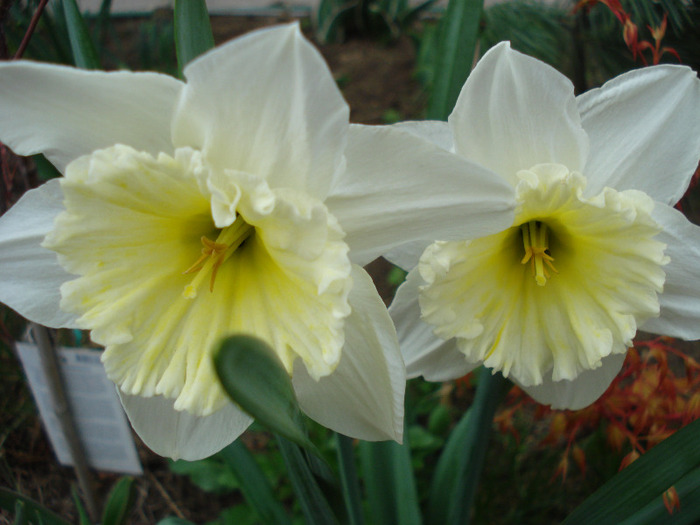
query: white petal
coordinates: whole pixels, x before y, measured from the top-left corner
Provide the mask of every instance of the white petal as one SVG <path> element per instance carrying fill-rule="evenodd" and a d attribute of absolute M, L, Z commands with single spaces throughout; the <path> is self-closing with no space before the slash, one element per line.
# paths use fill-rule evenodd
<path fill-rule="evenodd" d="M 498 231 L 512 225 L 514 204 L 513 188 L 494 173 L 436 146 L 432 143 L 392 126 L 369 126 L 353 125 L 350 129 L 348 145 L 346 150 L 347 170 L 343 178 L 332 190 L 326 203 L 347 234 L 346 241 L 350 247 L 353 261 L 362 265 L 391 249 L 408 241 L 477 237 Z"/>
<path fill-rule="evenodd" d="M 525 391 L 539 403 L 549 405 L 555 409 L 562 409 L 579 410 L 593 403 L 604 393 L 620 370 L 627 354 L 614 354 L 602 359 L 602 365 L 596 369 L 583 371 L 573 380 L 552 381 L 550 376 L 546 377 L 541 385 L 525 387 L 519 384 Z M 518 383 L 515 377 L 510 377 L 514 382 Z"/>
<path fill-rule="evenodd" d="M 349 297 L 353 312 L 346 322 L 345 334 L 346 340 L 339 365 L 331 375 L 322 378 L 316 383 L 298 360 L 293 373 L 293 383 L 300 405 L 306 414 L 326 427 L 351 437 L 370 441 L 389 440 L 401 441 L 403 429 L 403 404 L 405 384 L 405 371 L 393 325 L 384 305 L 367 273 L 358 266 L 353 266 L 354 285 Z"/>
<path fill-rule="evenodd" d="M 322 57 L 302 35 L 297 23 L 253 32 L 216 49 L 190 63 L 184 70 L 187 81 L 173 125 L 175 145 L 201 148 L 210 162 L 221 168 L 234 169 L 266 178 L 271 187 L 289 187 L 305 191 L 322 200 L 325 196 L 334 175 L 342 165 L 342 151 L 345 145 L 349 111 Z"/>
<path fill-rule="evenodd" d="M 667 245 L 665 254 L 670 257 L 670 263 L 664 267 L 666 275 L 663 292 L 659 297 L 661 308 L 660 317 L 647 320 L 641 328 L 646 331 L 691 340 L 700 338 L 700 228 L 688 221 L 682 213 L 670 207 L 657 203 L 652 214 L 653 217 L 664 229 L 656 238 Z"/>
<path fill-rule="evenodd" d="M 216 453 L 239 437 L 254 420 L 232 403 L 208 416 L 196 416 L 184 411 L 178 411 L 173 408 L 173 401 L 159 396 L 147 398 L 125 394 L 119 390 L 120 398 L 133 428 L 147 446 L 157 454 L 174 459 L 193 461 L 208 457 Z"/>
<path fill-rule="evenodd" d="M 581 171 L 588 153 L 588 141 L 580 122 L 572 85 L 567 78 L 545 63 L 512 50 L 508 42 L 504 42 L 489 50 L 478 63 L 462 90 L 449 120 L 454 136 L 456 152 L 494 171 L 515 184 L 517 171 L 542 163 L 558 163 L 567 166 L 570 171 Z"/>
<path fill-rule="evenodd" d="M 120 143 L 155 154 L 161 151 L 171 153 L 170 124 L 173 111 L 182 83 L 169 76 L 153 73 L 109 72 L 86 71 L 69 67 L 20 61 L 0 63 L 0 140 L 21 155 L 43 153 L 61 172 L 71 160 L 98 149 Z"/>
<path fill-rule="evenodd" d="M 409 271 L 417 265 L 421 255 L 428 245 L 432 244 L 432 241 L 426 240 L 415 240 L 396 247 L 383 254 L 383 257 L 395 265 L 407 271 Z"/>
<path fill-rule="evenodd" d="M 460 378 L 481 364 L 477 362 L 473 363 L 468 362 L 465 355 L 459 351 L 455 338 L 446 341 L 435 336 L 432 327 L 421 320 L 421 312 L 418 300 L 419 286 L 425 284 L 416 268 L 408 275 L 406 280 L 399 288 L 389 310 L 391 316 L 395 323 L 400 345 L 406 368 L 407 377 L 412 378 L 422 375 L 427 381 L 445 381 Z"/>
<path fill-rule="evenodd" d="M 600 88 L 590 91 L 576 98 L 584 127 L 588 133 L 591 143 L 591 153 L 584 172 L 589 182 L 588 192 L 597 193 L 606 185 L 620 190 L 631 189 L 642 190 L 658 201 L 673 205 L 682 197 L 696 168 L 700 149 L 700 81 L 691 69 L 682 66 L 664 65 L 632 71 L 610 81 Z"/>
<path fill-rule="evenodd" d="M 391 125 L 395 128 L 408 132 L 414 135 L 427 140 L 444 149 L 450 151 L 454 151 L 454 142 L 451 130 L 447 122 L 439 121 L 406 121 Z"/>
<path fill-rule="evenodd" d="M 58 180 L 52 180 L 38 188 L 28 192 L 6 213 L 0 219 L 0 302 L 9 306 L 28 319 L 53 328 L 75 326 L 75 316 L 59 310 L 61 284 L 75 278 L 60 267 L 55 253 L 40 246 L 47 232 L 52 229 L 55 216 L 63 210 L 62 195 Z"/>

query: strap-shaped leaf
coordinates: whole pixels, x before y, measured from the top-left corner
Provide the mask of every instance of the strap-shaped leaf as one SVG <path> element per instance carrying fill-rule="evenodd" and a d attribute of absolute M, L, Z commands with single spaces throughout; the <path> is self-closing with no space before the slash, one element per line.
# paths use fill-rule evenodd
<path fill-rule="evenodd" d="M 277 441 L 289 475 L 290 480 L 301 507 L 307 525 L 337 525 L 338 521 L 317 481 L 302 451 L 293 443 L 278 435 Z"/>
<path fill-rule="evenodd" d="M 436 67 L 434 72 L 432 89 L 427 114 L 428 119 L 446 120 L 456 101 L 463 85 L 470 72 L 474 57 L 478 36 L 479 21 L 483 10 L 483 0 L 450 0 L 446 11 L 441 20 L 437 40 Z"/>
<path fill-rule="evenodd" d="M 429 516 L 431 524 L 462 525 L 468 523 L 474 498 L 483 466 L 486 449 L 491 432 L 493 417 L 506 387 L 511 385 L 500 373 L 493 375 L 489 369 L 482 368 L 474 401 L 471 407 L 453 430 L 439 459 L 432 482 L 429 503 Z"/>
<path fill-rule="evenodd" d="M 175 0 L 174 9 L 174 27 L 176 52 L 180 77 L 186 64 L 205 52 L 214 47 L 214 40 L 207 8 L 204 0 Z"/>
<path fill-rule="evenodd" d="M 362 502 L 361 498 L 353 445 L 353 440 L 346 436 L 336 433 L 339 470 L 344 499 L 348 514 L 350 525 L 364 525 L 364 519 L 362 509 Z"/>
<path fill-rule="evenodd" d="M 80 12 L 75 0 L 62 0 L 64 14 L 66 21 L 74 62 L 77 67 L 85 69 L 99 69 L 101 66 L 99 58 L 84 18 Z"/>
<path fill-rule="evenodd" d="M 700 509 L 696 503 L 699 490 L 696 484 L 700 482 L 697 472 L 700 467 L 700 420 L 696 420 L 680 430 L 650 450 L 607 482 L 568 516 L 564 523 L 568 525 L 594 523 L 598 525 L 620 523 L 626 519 L 631 518 L 651 503 L 660 501 L 664 492 L 672 486 L 676 486 L 680 496 L 681 508 L 678 519 L 682 518 L 691 523 L 700 518 Z M 676 523 L 665 519 L 663 523 Z M 691 496 L 683 494 L 686 489 Z M 631 521 L 631 523 L 639 523 L 642 521 Z"/>
<path fill-rule="evenodd" d="M 79 525 L 93 525 L 88 515 L 87 511 L 80 498 L 79 492 L 75 485 L 71 485 L 71 495 L 77 511 L 78 513 L 78 521 Z"/>
<path fill-rule="evenodd" d="M 360 450 L 368 501 L 373 523 L 380 523 L 390 525 L 418 525 L 422 523 L 410 454 L 410 446 L 406 440 L 402 446 L 391 440 L 386 442 L 360 442 Z M 407 433 L 404 433 L 404 439 L 407 440 Z"/>
<path fill-rule="evenodd" d="M 5 488 L 0 487 L 0 508 L 12 513 L 17 510 L 17 502 L 21 502 L 20 507 L 22 508 L 23 518 L 34 523 L 40 523 L 44 525 L 70 525 L 69 523 L 35 501 L 20 494 Z"/>
<path fill-rule="evenodd" d="M 103 513 L 102 521 L 102 525 L 121 525 L 126 524 L 134 501 L 134 479 L 130 477 L 121 477 L 111 490 L 108 496 Z"/>
<path fill-rule="evenodd" d="M 272 523 L 282 525 L 290 524 L 291 522 L 287 514 L 275 495 L 265 475 L 246 446 L 237 439 L 219 453 L 221 457 L 234 474 L 240 485 L 241 490 L 247 502 L 257 513 L 263 523 Z"/>
<path fill-rule="evenodd" d="M 230 398 L 246 412 L 272 431 L 310 450 L 315 451 L 315 447 L 308 439 L 303 425 L 302 416 L 289 376 L 275 353 L 263 340 L 247 335 L 238 335 L 225 338 L 214 355 L 214 364 L 221 383 Z"/>
<path fill-rule="evenodd" d="M 700 467 L 696 469 L 674 484 L 679 500 L 680 508 L 674 509 L 673 514 L 669 514 L 662 497 L 655 498 L 651 502 L 621 523 L 620 525 L 644 525 L 658 523 L 662 523 L 666 525 L 696 525 L 700 517 Z"/>

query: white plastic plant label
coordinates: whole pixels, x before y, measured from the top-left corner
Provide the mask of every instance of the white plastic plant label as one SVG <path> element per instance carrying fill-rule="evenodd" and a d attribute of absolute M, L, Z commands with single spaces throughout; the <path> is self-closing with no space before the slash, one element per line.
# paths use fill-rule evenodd
<path fill-rule="evenodd" d="M 93 350 L 61 347 L 57 349 L 63 380 L 79 436 L 84 448 L 88 465 L 95 469 L 137 475 L 142 474 L 142 470 L 129 425 L 120 402 L 114 385 L 107 377 L 100 359 L 100 353 Z M 50 395 L 47 379 L 41 363 L 37 345 L 17 342 L 16 346 L 44 425 L 59 462 L 64 465 L 73 465 L 73 460 L 64 434 L 59 423 Z"/>

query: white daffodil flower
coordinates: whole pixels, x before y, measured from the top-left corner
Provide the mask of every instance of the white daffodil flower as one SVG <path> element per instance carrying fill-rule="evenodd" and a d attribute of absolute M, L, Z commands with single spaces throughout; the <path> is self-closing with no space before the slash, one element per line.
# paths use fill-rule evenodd
<path fill-rule="evenodd" d="M 459 377 L 481 364 L 510 378 L 539 402 L 559 408 L 580 409 L 596 400 L 616 376 L 638 329 L 688 339 L 700 338 L 700 231 L 672 207 L 685 192 L 700 157 L 700 81 L 688 67 L 663 65 L 632 71 L 576 98 L 571 83 L 562 75 L 540 61 L 513 51 L 506 42 L 486 52 L 466 82 L 448 122 L 404 123 L 400 127 L 495 172 L 515 188 L 517 205 L 514 223 L 498 234 L 425 244 L 413 243 L 388 255 L 399 265 L 411 270 L 389 310 L 396 324 L 409 378 L 420 375 L 435 382 Z"/>
<path fill-rule="evenodd" d="M 118 386 L 129 420 L 148 446 L 161 455 L 192 460 L 208 456 L 234 440 L 252 420 L 228 400 L 215 376 L 210 355 L 219 339 L 244 332 L 265 339 L 290 374 L 301 408 L 319 423 L 344 434 L 366 440 L 401 439 L 405 372 L 391 318 L 362 265 L 403 242 L 430 237 L 435 228 L 446 238 L 493 233 L 511 224 L 515 205 L 512 188 L 483 170 L 403 131 L 348 125 L 348 109 L 323 59 L 294 24 L 254 32 L 206 54 L 185 67 L 186 83 L 161 74 L 87 71 L 23 61 L 0 64 L 0 139 L 19 154 L 44 153 L 65 176 L 28 193 L 0 219 L 0 300 L 29 319 L 53 327 L 90 329 L 92 339 L 106 347 L 102 358 L 108 375 Z M 441 228 L 435 210 L 445 207 L 453 222 Z M 470 210 L 455 195 L 455 186 L 474 201 Z M 425 199 L 434 182 L 427 174 L 448 181 Z"/>

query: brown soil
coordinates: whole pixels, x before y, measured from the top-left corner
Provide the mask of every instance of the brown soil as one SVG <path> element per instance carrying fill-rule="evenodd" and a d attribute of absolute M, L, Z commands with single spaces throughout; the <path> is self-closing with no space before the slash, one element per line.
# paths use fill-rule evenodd
<path fill-rule="evenodd" d="M 39 502 L 72 522 L 77 522 L 77 514 L 71 495 L 71 486 L 77 485 L 73 469 L 58 465 L 43 430 L 17 361 L 9 352 L 0 352 L 0 481 L 0 485 L 19 492 Z M 344 44 L 323 46 L 321 50 L 352 109 L 351 122 L 378 124 L 384 122 L 388 109 L 404 118 L 417 118 L 421 113 L 424 101 L 421 87 L 413 77 L 414 48 L 407 37 L 394 44 L 384 45 L 370 40 L 352 40 Z M 223 509 L 235 503 L 230 497 L 218 497 L 202 491 L 183 477 L 171 473 L 166 461 L 150 451 L 137 440 L 145 474 L 136 480 L 136 499 L 133 512 L 128 522 L 132 524 L 152 524 L 167 516 L 179 516 L 200 524 L 215 519 Z M 216 42 L 220 43 L 255 28 L 287 20 L 282 18 L 216 17 L 212 20 Z M 385 278 L 389 264 L 380 259 L 369 266 L 385 299 L 389 301 L 392 291 Z M 108 491 L 119 476 L 112 474 L 92 472 L 99 501 L 103 501 Z M 143 20 L 119 19 L 115 25 L 123 39 L 135 34 Z M 0 320 L 6 325 L 12 325 L 12 312 L 0 311 Z M 14 522 L 8 514 L 0 511 L 0 525 Z M 169 14 L 157 13 L 161 18 Z"/>

